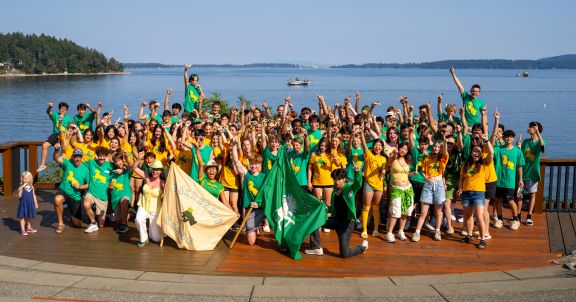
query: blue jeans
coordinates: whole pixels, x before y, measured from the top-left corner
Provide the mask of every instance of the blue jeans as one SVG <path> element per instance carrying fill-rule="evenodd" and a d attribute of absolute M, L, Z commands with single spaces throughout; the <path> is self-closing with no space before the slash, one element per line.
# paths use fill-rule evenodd
<path fill-rule="evenodd" d="M 485 204 L 485 192 L 471 191 L 463 191 L 462 194 L 461 198 L 462 206 L 466 207 L 473 206 L 484 206 Z"/>

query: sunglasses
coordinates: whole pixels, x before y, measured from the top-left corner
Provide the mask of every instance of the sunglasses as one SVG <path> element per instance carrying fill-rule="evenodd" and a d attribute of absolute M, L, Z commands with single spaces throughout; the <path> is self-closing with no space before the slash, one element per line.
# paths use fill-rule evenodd
<path fill-rule="evenodd" d="M 447 142 L 448 147 L 449 146 L 452 146 L 456 143 L 451 142 Z"/>

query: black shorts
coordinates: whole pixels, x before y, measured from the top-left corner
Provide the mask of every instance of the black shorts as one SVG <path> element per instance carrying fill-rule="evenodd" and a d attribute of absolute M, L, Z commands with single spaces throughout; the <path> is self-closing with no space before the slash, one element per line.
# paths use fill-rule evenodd
<path fill-rule="evenodd" d="M 498 187 L 496 190 L 496 197 L 501 198 L 505 201 L 515 200 L 515 190 L 513 189 Z"/>
<path fill-rule="evenodd" d="M 70 211 L 70 215 L 73 217 L 81 220 L 82 218 L 81 210 L 83 206 L 83 202 L 80 200 L 75 200 L 66 194 L 65 192 L 58 190 L 58 191 L 57 195 L 61 195 L 64 197 L 65 201 L 64 201 L 67 205 L 68 210 Z"/>
<path fill-rule="evenodd" d="M 46 140 L 46 142 L 50 143 L 50 145 L 54 146 L 59 140 L 59 135 L 57 134 L 51 134 Z"/>
<path fill-rule="evenodd" d="M 240 192 L 238 191 L 240 190 L 231 188 L 227 187 L 224 187 L 224 191 L 233 192 Z"/>
<path fill-rule="evenodd" d="M 485 198 L 487 199 L 491 199 L 496 198 L 496 193 L 497 189 L 496 186 L 496 182 L 489 182 L 491 183 L 486 183 L 485 186 L 486 191 L 485 192 Z"/>
<path fill-rule="evenodd" d="M 313 185 L 314 190 L 315 189 L 319 188 L 317 189 L 323 188 L 321 189 L 326 188 L 332 188 L 335 186 L 333 185 Z"/>

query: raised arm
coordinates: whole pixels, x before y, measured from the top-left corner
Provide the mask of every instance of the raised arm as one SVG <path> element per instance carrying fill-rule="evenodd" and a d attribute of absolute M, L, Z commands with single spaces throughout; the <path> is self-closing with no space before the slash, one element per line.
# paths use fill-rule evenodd
<path fill-rule="evenodd" d="M 170 108 L 169 101 L 172 91 L 172 89 L 170 88 L 166 90 L 166 93 L 164 101 L 164 111 L 168 110 L 169 112 Z"/>
<path fill-rule="evenodd" d="M 143 158 L 145 153 L 144 151 L 140 151 L 136 156 L 136 159 L 133 164 L 132 168 L 133 172 L 137 174 L 138 176 L 142 178 L 146 178 L 146 175 L 144 171 L 140 168 L 140 164 L 142 159 Z"/>
<path fill-rule="evenodd" d="M 101 117 L 103 105 L 103 100 L 100 100 L 98 103 L 97 107 L 96 116 L 96 125 L 99 125 L 101 122 Z"/>
<path fill-rule="evenodd" d="M 54 146 L 53 159 L 57 164 L 62 165 L 63 163 L 63 159 L 59 154 L 60 145 L 59 144 L 55 144 Z"/>
<path fill-rule="evenodd" d="M 495 144 L 497 138 L 496 134 L 498 129 L 499 119 L 500 121 L 500 115 L 498 111 L 496 110 L 494 111 L 494 115 L 495 121 L 494 119 L 494 124 L 490 141 L 492 145 L 496 145 Z M 464 123 L 464 118 L 463 121 Z"/>
<path fill-rule="evenodd" d="M 232 143 L 231 150 L 232 148 L 232 159 L 236 169 L 242 178 L 243 178 L 247 170 L 246 169 L 242 164 L 239 159 L 238 152 L 239 138 L 235 138 Z"/>
<path fill-rule="evenodd" d="M 433 116 L 431 109 L 432 106 L 430 101 L 428 101 L 426 105 L 427 107 L 426 112 L 427 110 L 427 116 L 430 126 L 434 132 L 434 133 L 438 132 L 438 125 L 436 121 Z"/>
<path fill-rule="evenodd" d="M 47 113 L 50 118 L 51 116 L 51 114 L 53 106 L 53 102 L 49 102 L 47 107 L 46 112 Z"/>
<path fill-rule="evenodd" d="M 145 121 L 147 119 L 145 113 L 144 114 L 144 109 L 147 104 L 147 102 L 142 100 L 139 112 L 138 117 L 139 120 L 143 120 Z M 151 116 L 151 120 L 153 118 L 152 114 Z"/>
<path fill-rule="evenodd" d="M 185 92 L 188 93 L 187 88 L 188 90 L 188 69 L 192 66 L 189 64 L 185 64 L 184 67 L 184 78 Z"/>
<path fill-rule="evenodd" d="M 357 89 L 355 96 L 355 106 L 354 108 L 356 112 L 359 112 L 360 100 L 360 96 L 361 96 L 359 91 Z"/>
<path fill-rule="evenodd" d="M 461 120 L 462 124 L 462 132 L 465 134 L 467 134 L 469 129 L 469 127 L 466 120 L 465 116 L 465 112 L 463 107 L 462 106 L 459 110 Z"/>
<path fill-rule="evenodd" d="M 483 163 L 486 165 L 488 165 L 492 162 L 494 154 L 494 151 L 492 143 L 489 140 L 488 142 L 487 140 L 486 145 L 488 149 L 488 155 L 483 159 Z"/>
<path fill-rule="evenodd" d="M 456 74 L 454 66 L 450 67 L 450 72 L 452 76 L 453 80 L 457 87 L 460 94 L 461 96 L 464 92 L 465 91 L 463 86 L 457 75 Z"/>
<path fill-rule="evenodd" d="M 443 112 L 442 100 L 443 98 L 443 94 L 440 94 L 437 99 L 437 106 L 438 117 L 439 119 Z"/>

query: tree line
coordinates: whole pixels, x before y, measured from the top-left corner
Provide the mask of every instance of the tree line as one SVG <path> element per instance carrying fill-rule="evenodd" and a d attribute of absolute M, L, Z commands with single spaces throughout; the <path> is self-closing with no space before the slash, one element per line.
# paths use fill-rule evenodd
<path fill-rule="evenodd" d="M 18 32 L 4 34 L 0 33 L 0 72 L 6 73 L 15 72 L 22 72 L 28 74 L 59 73 L 67 72 L 70 73 L 85 73 L 116 72 L 123 71 L 123 65 L 113 58 L 108 59 L 100 52 L 96 50 L 80 46 L 72 41 L 67 39 L 58 39 L 52 36 L 31 34 L 27 35 Z"/>

